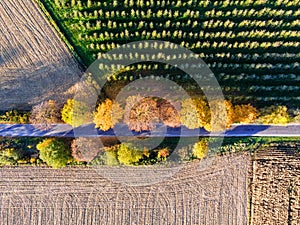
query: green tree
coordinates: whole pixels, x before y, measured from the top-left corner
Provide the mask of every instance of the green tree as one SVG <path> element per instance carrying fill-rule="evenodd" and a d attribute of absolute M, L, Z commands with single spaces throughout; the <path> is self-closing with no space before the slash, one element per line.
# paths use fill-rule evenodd
<path fill-rule="evenodd" d="M 72 159 L 70 155 L 70 150 L 68 145 L 61 140 L 60 140 L 53 138 L 48 138 L 41 142 L 37 145 L 37 149 L 39 150 L 39 157 L 50 166 L 54 168 L 58 168 L 65 167 L 68 163 L 72 161 Z"/>
<path fill-rule="evenodd" d="M 21 113 L 16 110 L 12 110 L 5 112 L 5 114 L 4 115 L 0 115 L 0 123 L 7 123 L 11 124 L 12 123 L 16 123 L 25 124 L 29 122 L 30 113 L 26 112 L 25 113 Z"/>
<path fill-rule="evenodd" d="M 118 156 L 118 152 L 114 150 L 106 150 L 105 153 L 105 164 L 110 166 L 114 166 L 119 165 Z"/>
<path fill-rule="evenodd" d="M 23 160 L 27 162 L 31 157 L 31 156 L 36 154 L 37 152 L 35 148 L 32 148 L 31 144 L 35 145 L 38 139 L 34 138 L 30 138 L 30 139 L 26 137 L 22 138 L 20 137 L 18 138 L 0 138 L 0 165 L 16 165 L 21 160 Z"/>
<path fill-rule="evenodd" d="M 119 162 L 126 165 L 132 165 L 138 162 L 139 162 L 139 160 L 143 158 L 143 150 L 136 147 L 129 143 L 121 143 L 119 149 L 117 153 Z"/>
<path fill-rule="evenodd" d="M 16 165 L 18 160 L 21 159 L 20 153 L 14 148 L 7 148 L 5 149 L 1 149 L 0 154 L 0 166 Z"/>

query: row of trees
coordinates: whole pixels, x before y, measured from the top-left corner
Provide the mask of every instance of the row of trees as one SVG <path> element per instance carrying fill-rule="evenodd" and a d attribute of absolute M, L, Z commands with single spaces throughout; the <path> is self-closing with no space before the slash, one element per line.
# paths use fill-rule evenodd
<path fill-rule="evenodd" d="M 75 164 L 81 162 L 88 162 L 92 165 L 108 165 L 112 166 L 119 165 L 143 165 L 152 164 L 165 161 L 170 154 L 172 154 L 172 149 L 168 147 L 163 147 L 149 150 L 145 147 L 138 146 L 131 143 L 123 143 L 117 144 L 107 147 L 100 146 L 97 141 L 93 140 L 93 138 L 87 138 L 81 137 L 74 139 L 71 143 L 55 138 L 48 138 L 38 143 L 36 147 L 39 152 L 39 158 L 45 162 L 48 165 L 54 168 L 59 168 L 67 166 L 69 164 Z M 182 148 L 176 153 L 181 160 L 202 159 L 206 157 L 208 153 L 208 138 L 201 138 L 198 142 Z"/>
<path fill-rule="evenodd" d="M 227 113 L 222 119 L 223 114 L 217 118 L 221 122 L 214 121 L 220 124 L 226 117 L 226 127 L 229 127 L 233 122 L 244 123 L 251 123 L 258 117 L 258 111 L 252 106 L 250 104 L 233 106 L 229 101 L 222 102 L 218 101 L 214 101 L 209 104 L 201 98 L 187 99 L 181 102 L 176 102 L 172 103 L 162 99 L 150 98 L 152 97 L 143 98 L 140 96 L 129 96 L 126 100 L 125 106 L 123 108 L 119 103 L 112 101 L 114 100 L 107 99 L 99 104 L 94 114 L 94 119 L 95 127 L 105 131 L 114 127 L 117 123 L 122 122 L 128 125 L 129 129 L 133 130 L 137 132 L 151 130 L 155 128 L 156 124 L 160 122 L 170 127 L 177 127 L 183 125 L 191 129 L 200 128 L 204 128 L 209 131 L 212 131 L 211 121 L 212 115 L 219 108 L 221 104 L 225 104 Z M 62 120 L 72 125 L 77 122 L 70 119 L 72 110 L 66 111 L 66 109 L 70 109 L 74 103 L 74 101 L 69 100 L 62 111 Z M 216 129 L 224 130 L 225 127 L 220 127 Z M 211 111 L 210 108 L 216 109 Z"/>
<path fill-rule="evenodd" d="M 157 123 L 162 123 L 170 127 L 177 127 L 183 125 L 191 129 L 200 128 L 204 128 L 209 131 L 218 126 L 212 126 L 212 118 L 218 118 L 213 122 L 226 121 L 227 129 L 233 123 L 248 123 L 257 122 L 267 124 L 275 124 L 286 123 L 292 121 L 291 117 L 286 106 L 272 106 L 263 108 L 259 111 L 250 104 L 234 105 L 227 101 L 223 102 L 215 100 L 209 103 L 204 98 L 190 98 L 182 101 L 172 102 L 163 99 L 148 97 L 144 98 L 140 96 L 129 96 L 122 105 L 110 99 L 106 99 L 99 103 L 93 115 L 86 115 L 83 117 L 89 117 L 94 123 L 96 128 L 106 131 L 112 128 L 118 123 L 124 123 L 128 125 L 129 129 L 133 130 L 137 132 L 151 130 L 155 128 Z M 69 99 L 63 107 L 58 105 L 55 101 L 50 100 L 33 107 L 30 118 L 31 123 L 44 126 L 44 128 L 48 128 L 51 124 L 64 122 L 76 126 L 83 122 L 79 121 L 73 119 L 74 100 Z M 225 105 L 227 115 L 224 114 L 216 116 L 213 113 L 217 112 L 221 105 Z M 220 131 L 226 127 L 219 127 Z"/>
<path fill-rule="evenodd" d="M 137 131 L 153 129 L 159 121 L 171 127 L 176 127 L 182 124 L 192 129 L 202 127 L 208 130 L 212 129 L 211 122 L 211 118 L 214 111 L 209 110 L 219 108 L 221 104 L 225 104 L 227 114 L 226 121 L 227 128 L 234 122 L 250 123 L 256 121 L 262 123 L 270 123 L 283 124 L 291 121 L 287 107 L 283 106 L 272 106 L 261 109 L 259 113 L 252 105 L 237 105 L 233 106 L 229 101 L 222 102 L 214 101 L 209 104 L 203 99 L 198 98 L 186 99 L 180 103 L 179 111 L 176 110 L 179 103 L 172 103 L 162 99 L 150 98 L 143 98 L 139 96 L 129 96 L 124 107 L 109 99 L 103 100 L 98 106 L 95 112 L 94 117 L 95 126 L 101 129 L 106 130 L 112 128 L 117 122 L 122 121 L 126 123 L 130 129 Z M 37 144 L 37 140 L 33 141 L 6 140 L 0 141 L 0 165 L 13 165 L 23 163 L 36 163 L 41 160 L 51 167 L 58 168 L 71 164 L 77 164 L 80 162 L 90 162 L 94 164 L 117 165 L 121 164 L 126 165 L 130 165 L 151 164 L 165 160 L 173 151 L 171 146 L 167 145 L 151 150 L 128 143 L 123 143 L 119 144 L 115 142 L 109 144 L 108 147 L 104 147 L 92 138 L 86 138 L 83 137 L 72 140 L 65 140 L 54 138 L 48 138 L 41 141 Z M 39 124 L 44 123 L 47 127 L 51 124 L 64 121 L 73 124 L 72 113 L 74 105 L 74 100 L 69 100 L 62 109 L 58 106 L 56 102 L 51 100 L 34 107 L 31 114 L 30 121 Z M 207 139 L 200 139 L 200 141 L 179 151 L 181 159 L 188 160 L 195 158 L 202 159 L 208 154 L 208 143 Z M 300 122 L 299 110 L 294 110 L 294 122 Z M 216 123 L 224 119 L 223 115 L 218 115 Z M 31 158 L 33 153 L 33 155 L 37 154 L 36 149 L 40 156 Z M 218 128 L 224 128 L 216 126 Z"/>
<path fill-rule="evenodd" d="M 197 6 L 202 7 L 206 7 L 210 6 L 214 8 L 216 7 L 220 7 L 222 8 L 236 6 L 234 7 L 257 6 L 265 5 L 267 1 L 257 0 L 246 0 L 232 1 L 228 0 L 224 1 L 224 0 L 220 1 L 200 0 L 197 1 L 193 0 L 186 1 L 178 0 L 180 1 L 160 0 L 140 0 L 136 1 L 132 0 L 124 0 L 124 7 L 126 8 L 139 7 L 137 8 L 148 7 L 158 7 L 156 6 L 163 7 L 168 6 L 172 7 L 180 8 L 188 6 L 197 7 Z M 99 6 L 100 7 L 116 7 L 121 4 L 116 0 L 110 1 L 105 1 L 101 2 L 93 0 L 82 1 L 80 0 L 54 0 L 55 4 L 59 7 L 67 7 L 67 6 L 83 8 L 85 7 L 87 8 Z M 300 0 L 277 0 L 270 2 L 275 6 L 289 6 L 287 7 L 296 6 L 300 6 Z"/>

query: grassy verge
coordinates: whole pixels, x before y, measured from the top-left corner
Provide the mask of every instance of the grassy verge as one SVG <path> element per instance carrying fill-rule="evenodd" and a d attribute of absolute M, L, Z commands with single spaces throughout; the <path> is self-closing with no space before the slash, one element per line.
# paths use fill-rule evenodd
<path fill-rule="evenodd" d="M 148 139 L 148 146 L 152 146 L 149 151 L 143 144 L 136 150 L 143 152 L 143 157 L 142 157 L 132 165 L 150 165 L 158 163 L 164 163 L 169 156 L 172 156 L 172 160 L 179 161 L 191 161 L 198 158 L 194 154 L 195 145 L 200 143 L 200 148 L 204 148 L 199 150 L 210 156 L 219 155 L 224 155 L 245 152 L 249 152 L 252 156 L 256 151 L 257 149 L 261 149 L 269 145 L 289 143 L 293 144 L 300 143 L 300 138 L 288 137 L 257 137 L 235 138 L 224 138 L 223 141 L 222 146 L 219 146 L 220 142 L 220 138 L 193 138 L 185 137 L 181 139 L 177 137 L 175 138 L 170 137 L 166 138 L 154 138 Z M 41 165 L 45 164 L 38 156 L 37 144 L 47 139 L 42 137 L 36 138 L 16 137 L 12 138 L 8 137 L 0 137 L 0 166 L 21 165 Z M 98 156 L 88 164 L 92 166 L 97 165 L 106 165 L 107 157 L 114 161 L 115 165 L 119 165 L 118 158 L 119 145 L 112 145 L 99 150 Z M 67 149 L 71 149 L 71 144 L 73 139 L 67 138 L 59 138 L 59 140 L 63 141 L 67 147 Z M 78 162 L 72 159 L 68 165 L 87 165 L 86 162 Z M 129 139 L 125 142 L 134 143 L 133 139 Z M 163 157 L 159 156 L 159 154 L 167 154 Z M 86 146 L 94 146 L 92 144 Z"/>

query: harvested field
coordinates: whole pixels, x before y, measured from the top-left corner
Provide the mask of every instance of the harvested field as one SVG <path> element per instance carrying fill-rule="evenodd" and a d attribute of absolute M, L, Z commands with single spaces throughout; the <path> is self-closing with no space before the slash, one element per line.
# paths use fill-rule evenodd
<path fill-rule="evenodd" d="M 252 210 L 251 215 L 252 219 L 251 224 L 254 225 L 265 224 L 284 225 L 282 224 L 291 225 L 296 225 L 300 224 L 300 151 L 299 153 L 300 144 L 274 144 L 273 146 L 265 147 L 256 153 L 255 160 L 253 163 Z"/>
<path fill-rule="evenodd" d="M 62 94 L 65 91 L 78 80 L 80 73 L 80 69 L 66 46 L 60 38 L 52 26 L 51 26 L 34 0 L 12 0 L 8 1 L 0 1 L 0 84 L 1 88 L 0 95 L 0 110 L 5 110 L 13 108 L 24 109 L 29 109 L 31 105 L 50 98 L 54 99 L 63 98 Z"/>
<path fill-rule="evenodd" d="M 6 167 L 0 168 L 0 224 L 12 225 L 27 224 L 43 225 L 60 224 L 82 224 L 109 224 L 113 225 L 120 224 L 164 224 L 201 224 L 240 225 L 247 224 L 247 185 L 248 167 L 250 163 L 250 158 L 248 154 L 235 155 L 221 157 L 213 160 L 209 167 L 201 168 L 199 162 L 193 162 L 188 164 L 178 173 L 171 178 L 152 185 L 142 186 L 128 186 L 121 183 L 115 183 L 103 177 L 92 168 L 73 167 L 57 170 L 45 167 Z M 123 176 L 124 181 L 131 178 Z"/>

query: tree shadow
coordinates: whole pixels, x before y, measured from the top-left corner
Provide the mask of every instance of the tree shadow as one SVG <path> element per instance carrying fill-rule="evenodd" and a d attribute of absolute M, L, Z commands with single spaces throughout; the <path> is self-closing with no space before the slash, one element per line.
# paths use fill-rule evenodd
<path fill-rule="evenodd" d="M 14 52 L 19 51 L 23 46 L 15 46 L 15 48 L 5 48 L 5 51 L 1 51 L 0 58 L 0 84 L 1 88 L 0 93 L 0 111 L 6 111 L 11 109 L 30 110 L 32 106 L 40 103 L 49 99 L 58 100 L 67 98 L 65 92 L 80 80 L 81 72 L 79 67 L 71 57 L 62 56 L 55 61 L 48 59 L 53 62 L 40 61 L 30 62 L 28 64 L 21 67 L 10 67 L 13 65 L 13 61 L 18 62 L 18 58 L 14 57 L 16 53 Z M 6 59 L 8 63 L 4 63 Z M 25 49 L 23 54 L 26 54 Z"/>
<path fill-rule="evenodd" d="M 254 125 L 249 124 L 245 125 L 241 125 L 235 126 L 227 130 L 226 131 L 224 135 L 226 137 L 244 137 L 255 136 L 264 131 L 268 130 L 271 126 L 269 125 Z"/>

